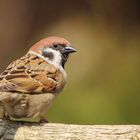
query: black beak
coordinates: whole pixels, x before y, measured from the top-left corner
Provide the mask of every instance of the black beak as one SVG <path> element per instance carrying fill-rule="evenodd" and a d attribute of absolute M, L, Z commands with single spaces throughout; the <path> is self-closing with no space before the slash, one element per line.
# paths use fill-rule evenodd
<path fill-rule="evenodd" d="M 75 50 L 74 48 L 70 46 L 67 46 L 63 49 L 62 53 L 67 53 L 67 54 L 76 52 L 76 48 Z"/>

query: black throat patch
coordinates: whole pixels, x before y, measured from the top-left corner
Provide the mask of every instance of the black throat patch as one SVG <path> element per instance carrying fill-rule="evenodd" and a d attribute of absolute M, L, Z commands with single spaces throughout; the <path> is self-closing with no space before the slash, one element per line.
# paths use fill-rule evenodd
<path fill-rule="evenodd" d="M 62 54 L 62 57 L 61 64 L 63 68 L 65 67 L 65 63 L 66 63 L 69 55 L 67 54 Z"/>

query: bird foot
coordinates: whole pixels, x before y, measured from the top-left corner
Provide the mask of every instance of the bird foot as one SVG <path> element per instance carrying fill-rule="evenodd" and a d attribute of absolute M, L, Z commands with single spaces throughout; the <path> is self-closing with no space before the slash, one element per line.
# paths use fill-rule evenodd
<path fill-rule="evenodd" d="M 10 120 L 10 116 L 6 113 L 4 113 L 2 117 L 2 120 Z"/>
<path fill-rule="evenodd" d="M 40 118 L 39 122 L 42 123 L 49 123 L 48 119 L 44 117 L 40 117 Z"/>

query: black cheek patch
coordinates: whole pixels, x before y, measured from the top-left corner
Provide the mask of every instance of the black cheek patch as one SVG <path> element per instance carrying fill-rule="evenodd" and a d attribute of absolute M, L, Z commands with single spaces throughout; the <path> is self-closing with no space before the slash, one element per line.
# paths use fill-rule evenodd
<path fill-rule="evenodd" d="M 46 57 L 44 58 L 49 58 L 51 61 L 53 58 L 53 53 L 52 52 L 42 51 L 42 56 Z"/>

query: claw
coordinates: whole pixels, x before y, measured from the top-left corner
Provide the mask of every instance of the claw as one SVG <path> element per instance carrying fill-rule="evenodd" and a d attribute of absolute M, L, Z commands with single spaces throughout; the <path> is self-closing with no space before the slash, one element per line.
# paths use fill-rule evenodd
<path fill-rule="evenodd" d="M 44 117 L 40 117 L 40 118 L 39 122 L 42 123 L 49 123 L 48 119 Z"/>

